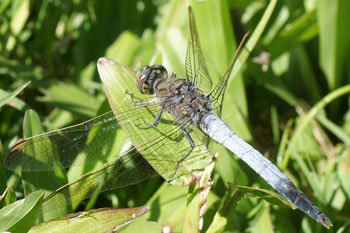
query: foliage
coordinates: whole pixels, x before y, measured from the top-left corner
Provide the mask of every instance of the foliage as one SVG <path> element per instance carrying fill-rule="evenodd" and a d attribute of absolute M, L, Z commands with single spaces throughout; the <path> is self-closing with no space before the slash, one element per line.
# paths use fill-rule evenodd
<path fill-rule="evenodd" d="M 99 57 L 106 56 L 135 69 L 147 64 L 162 63 L 170 72 L 175 71 L 181 76 L 185 76 L 184 63 L 188 36 L 187 27 L 187 7 L 192 4 L 195 14 L 202 47 L 212 79 L 216 83 L 225 71 L 234 55 L 236 45 L 247 31 L 253 32 L 263 20 L 262 16 L 271 2 L 260 0 L 241 1 L 225 0 L 215 1 L 165 0 L 99 1 L 5 0 L 0 3 L 0 138 L 1 160 L 19 138 L 41 132 L 41 122 L 46 132 L 78 123 L 108 111 L 109 107 L 103 87 L 97 73 L 96 63 Z M 224 102 L 222 117 L 239 135 L 252 144 L 278 165 L 332 221 L 335 232 L 346 232 L 349 228 L 350 183 L 349 178 L 350 152 L 349 70 L 350 32 L 347 26 L 346 15 L 350 10 L 350 1 L 298 0 L 294 1 L 278 1 L 257 44 L 243 65 L 242 71 L 234 73 L 229 82 Z M 259 195 L 234 195 L 231 183 L 270 189 L 252 170 L 220 146 L 213 144 L 210 149 L 220 154 L 213 175 L 214 185 L 208 196 L 208 209 L 204 217 L 204 229 L 228 232 L 325 232 L 326 229 L 299 211 L 293 211 L 287 206 L 268 201 L 267 197 Z M 131 207 L 147 205 L 151 210 L 144 217 L 129 225 L 129 231 L 136 229 L 138 224 L 153 224 L 181 232 L 185 221 L 187 188 L 175 187 L 163 182 L 158 176 L 135 185 L 94 195 L 79 205 L 78 210 L 102 207 Z M 102 164 L 96 164 L 86 167 L 74 166 L 67 170 L 47 174 L 40 177 L 24 173 L 22 185 L 18 173 L 9 171 L 0 163 L 0 192 L 6 194 L 14 192 L 5 192 L 7 186 L 14 187 L 18 199 L 37 189 L 44 189 L 47 194 Z M 0 200 L 0 204 L 4 206 L 9 198 L 4 195 Z M 218 217 L 219 209 L 225 209 L 225 214 Z M 226 207 L 221 200 L 225 200 L 231 208 Z"/>

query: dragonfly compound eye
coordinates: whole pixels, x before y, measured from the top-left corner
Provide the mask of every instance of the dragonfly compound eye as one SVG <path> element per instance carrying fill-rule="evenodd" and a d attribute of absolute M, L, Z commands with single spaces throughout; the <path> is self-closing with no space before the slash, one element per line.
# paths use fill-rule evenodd
<path fill-rule="evenodd" d="M 161 76 L 161 77 L 166 79 L 168 75 L 167 72 L 166 68 L 164 66 L 157 64 L 156 65 L 152 65 L 151 68 L 152 72 L 156 72 L 157 74 L 157 75 Z"/>
<path fill-rule="evenodd" d="M 152 94 L 150 93 L 149 92 L 149 85 L 148 81 L 151 73 L 151 68 L 148 66 L 144 66 L 141 70 L 137 72 L 136 85 L 139 91 L 143 94 Z"/>
<path fill-rule="evenodd" d="M 167 72 L 165 68 L 161 65 L 155 65 L 151 66 L 146 66 L 141 69 L 137 74 L 136 84 L 139 91 L 143 94 L 153 94 L 154 92 L 154 88 L 155 84 L 159 82 L 160 80 L 168 78 L 167 77 Z"/>

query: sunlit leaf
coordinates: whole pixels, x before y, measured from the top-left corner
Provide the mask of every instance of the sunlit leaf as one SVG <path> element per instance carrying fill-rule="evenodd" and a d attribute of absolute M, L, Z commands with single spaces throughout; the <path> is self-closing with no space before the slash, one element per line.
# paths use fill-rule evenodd
<path fill-rule="evenodd" d="M 148 212 L 148 207 L 134 207 L 136 208 L 120 209 L 106 208 L 96 209 L 88 211 L 83 212 L 79 212 L 61 217 L 35 226 L 31 228 L 30 232 L 53 232 L 51 231 L 66 232 L 110 232 L 118 230 Z"/>

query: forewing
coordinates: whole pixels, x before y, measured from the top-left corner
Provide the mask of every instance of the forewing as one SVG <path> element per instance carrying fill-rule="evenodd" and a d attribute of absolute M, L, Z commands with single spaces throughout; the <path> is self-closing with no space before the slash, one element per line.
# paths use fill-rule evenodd
<path fill-rule="evenodd" d="M 143 122 L 153 120 L 160 105 L 155 104 L 146 108 L 142 106 L 135 106 L 131 104 L 124 105 L 115 110 L 119 124 L 124 130 L 120 133 L 125 133 L 132 141 L 135 146 L 130 145 L 120 152 L 116 159 L 100 168 L 92 171 L 86 174 L 74 181 L 62 187 L 46 198 L 43 207 L 43 212 L 48 212 L 71 205 L 74 210 L 81 201 L 97 193 L 107 190 L 131 185 L 147 179 L 158 174 L 168 180 L 175 172 L 178 160 L 188 151 L 190 147 L 182 132 L 175 121 L 169 119 L 165 119 L 154 129 Z M 204 167 L 199 166 L 209 159 L 205 149 L 203 152 L 203 145 L 198 144 L 190 155 L 180 166 L 172 182 L 178 185 L 186 185 L 202 172 Z M 186 129 L 191 130 L 191 124 L 183 124 Z M 194 133 L 193 138 L 196 143 L 199 141 Z"/>
<path fill-rule="evenodd" d="M 208 151 L 199 138 L 194 135 L 192 137 L 196 146 L 185 161 L 184 160 L 176 172 L 177 163 L 190 149 L 190 145 L 187 139 L 183 134 L 179 127 L 180 122 L 175 122 L 173 118 L 168 114 L 164 112 L 157 127 L 152 127 L 148 124 L 153 124 L 157 113 L 164 104 L 164 102 L 156 103 L 150 103 L 146 106 L 136 106 L 132 104 L 122 106 L 121 104 L 126 92 L 133 93 L 137 93 L 135 82 L 136 73 L 132 71 L 128 68 L 112 60 L 104 58 L 99 64 L 99 70 L 102 81 L 104 82 L 107 95 L 110 105 L 114 112 L 119 123 L 136 148 L 158 173 L 160 175 L 167 180 L 173 177 L 172 183 L 176 185 L 186 185 L 190 183 L 194 177 L 199 176 L 207 164 L 210 158 Z M 181 123 L 190 132 L 191 126 L 190 122 L 186 121 Z M 170 109 L 172 103 L 165 103 Z M 107 73 L 103 70 L 111 70 Z M 149 101 L 144 98 L 143 102 Z M 130 96 L 128 101 L 130 102 Z"/>
<path fill-rule="evenodd" d="M 204 56 L 200 44 L 194 14 L 190 6 L 188 10 L 189 12 L 189 38 L 186 56 L 185 62 L 186 76 L 188 80 L 195 84 L 197 88 L 207 94 L 211 89 L 212 85 L 212 81 L 209 74 L 205 61 Z"/>
<path fill-rule="evenodd" d="M 54 168 L 65 168 L 69 167 L 73 164 L 78 165 L 94 164 L 98 161 L 105 161 L 109 155 L 118 155 L 122 145 L 121 141 L 125 141 L 125 135 L 123 139 L 119 134 L 121 130 L 120 126 L 116 120 L 112 111 L 85 122 L 77 125 L 39 135 L 23 140 L 11 148 L 5 159 L 5 167 L 14 171 L 17 167 L 21 167 L 22 171 L 43 171 L 54 170 Z"/>

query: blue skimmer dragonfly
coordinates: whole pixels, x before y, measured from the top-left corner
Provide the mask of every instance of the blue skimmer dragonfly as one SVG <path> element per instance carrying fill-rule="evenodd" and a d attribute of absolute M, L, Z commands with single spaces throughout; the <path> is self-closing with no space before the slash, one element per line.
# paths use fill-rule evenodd
<path fill-rule="evenodd" d="M 86 161 L 84 155 L 93 155 L 93 160 L 101 159 L 101 150 L 109 154 L 118 154 L 116 159 L 99 169 L 86 174 L 75 182 L 65 185 L 47 197 L 45 201 L 53 202 L 58 205 L 63 202 L 71 204 L 88 197 L 97 189 L 101 191 L 130 185 L 141 181 L 154 175 L 155 171 L 170 183 L 177 185 L 184 185 L 199 176 L 208 163 L 210 156 L 199 135 L 200 131 L 225 147 L 245 162 L 271 186 L 282 195 L 311 217 L 328 228 L 332 225 L 328 218 L 295 186 L 289 178 L 259 152 L 234 133 L 220 117 L 223 98 L 228 78 L 239 53 L 238 51 L 235 56 L 224 76 L 214 88 L 208 71 L 200 45 L 193 12 L 189 7 L 189 29 L 190 35 L 185 62 L 186 78 L 178 77 L 175 72 L 169 76 L 166 69 L 161 65 L 146 66 L 137 73 L 131 69 L 109 59 L 101 58 L 98 62 L 98 68 L 101 78 L 105 85 L 112 111 L 78 125 L 47 133 L 26 139 L 20 142 L 9 151 L 6 160 L 6 167 L 13 170 L 20 165 L 23 171 L 38 171 L 51 170 L 57 167 L 65 168 L 77 163 L 80 159 Z M 121 148 L 115 150 L 111 147 L 116 137 L 115 133 L 120 127 L 130 140 L 133 146 L 125 151 Z M 124 94 L 126 90 L 120 91 L 121 82 L 136 78 L 136 87 L 130 87 L 129 95 Z M 134 98 L 134 91 L 144 94 L 154 95 L 149 98 Z M 119 93 L 129 100 L 128 104 L 119 104 L 121 97 L 114 93 Z M 237 51 L 243 48 L 242 42 Z M 121 78 L 115 80 L 116 75 Z"/>

